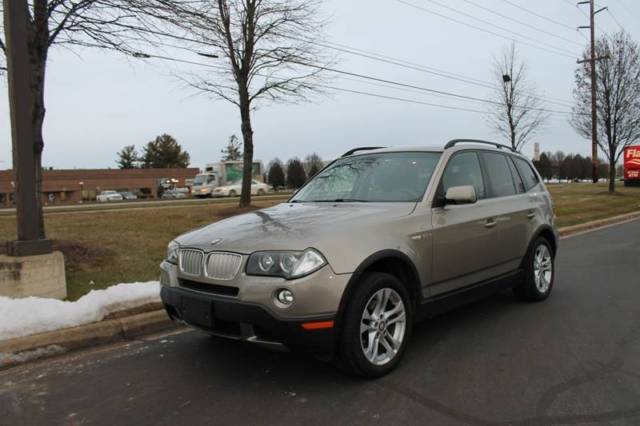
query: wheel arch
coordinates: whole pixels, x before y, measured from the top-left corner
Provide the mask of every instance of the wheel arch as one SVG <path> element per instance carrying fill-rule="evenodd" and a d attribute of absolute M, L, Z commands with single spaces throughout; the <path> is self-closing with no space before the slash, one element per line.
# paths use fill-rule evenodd
<path fill-rule="evenodd" d="M 341 299 L 336 317 L 336 324 L 340 327 L 346 306 L 360 278 L 367 272 L 373 271 L 389 273 L 397 277 L 406 287 L 412 302 L 412 310 L 416 307 L 420 301 L 422 292 L 422 287 L 420 277 L 413 261 L 404 253 L 398 250 L 390 249 L 386 249 L 377 252 L 371 255 L 361 262 L 352 275 L 344 291 Z"/>
<path fill-rule="evenodd" d="M 558 241 L 556 233 L 552 227 L 548 225 L 541 225 L 536 231 L 533 235 L 529 243 L 529 249 L 533 243 L 540 237 L 545 238 L 552 247 L 554 258 L 556 254 L 558 249 Z"/>

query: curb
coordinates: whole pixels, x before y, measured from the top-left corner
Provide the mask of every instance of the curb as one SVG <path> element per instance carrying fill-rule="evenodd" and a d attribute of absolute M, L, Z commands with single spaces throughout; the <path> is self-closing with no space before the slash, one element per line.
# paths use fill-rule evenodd
<path fill-rule="evenodd" d="M 20 364 L 37 359 L 68 352 L 74 350 L 121 340 L 133 339 L 140 336 L 179 328 L 180 326 L 169 319 L 164 310 L 152 310 L 152 311 L 125 316 L 74 327 L 1 341 L 0 346 L 0 369 Z"/>
<path fill-rule="evenodd" d="M 629 213 L 592 221 L 580 224 L 559 228 L 559 233 L 562 238 L 582 233 L 589 231 L 593 231 L 613 225 L 630 221 L 640 218 L 640 210 L 635 212 Z"/>
<path fill-rule="evenodd" d="M 112 313 L 105 319 L 101 321 L 69 328 L 0 341 L 0 369 L 14 366 L 34 360 L 88 347 L 124 340 L 132 339 L 145 335 L 177 329 L 183 327 L 169 319 L 160 303 L 154 303 L 127 310 Z M 593 221 L 581 224 L 560 228 L 559 231 L 561 238 L 572 236 L 640 218 L 640 211 Z"/>

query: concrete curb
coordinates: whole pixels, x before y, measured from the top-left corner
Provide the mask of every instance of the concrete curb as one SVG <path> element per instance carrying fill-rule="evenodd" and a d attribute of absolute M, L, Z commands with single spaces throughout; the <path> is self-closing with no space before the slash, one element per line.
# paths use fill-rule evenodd
<path fill-rule="evenodd" d="M 168 318 L 160 303 L 154 303 L 125 311 L 115 312 L 109 317 L 102 321 L 64 329 L 6 340 L 0 342 L 0 369 L 38 359 L 74 350 L 107 343 L 134 338 L 154 333 L 172 330 L 182 327 Z M 599 229 L 640 218 L 640 211 L 562 228 L 558 230 L 562 238 Z"/>
<path fill-rule="evenodd" d="M 6 340 L 0 342 L 0 368 L 12 366 L 37 359 L 74 350 L 121 340 L 132 339 L 144 335 L 175 329 L 181 327 L 169 319 L 164 310 L 155 310 L 134 314 L 69 328 Z"/>
<path fill-rule="evenodd" d="M 634 212 L 597 220 L 575 225 L 560 228 L 559 231 L 561 237 L 566 237 L 586 232 L 587 231 L 592 231 L 613 225 L 630 221 L 635 219 L 640 218 L 640 211 Z"/>

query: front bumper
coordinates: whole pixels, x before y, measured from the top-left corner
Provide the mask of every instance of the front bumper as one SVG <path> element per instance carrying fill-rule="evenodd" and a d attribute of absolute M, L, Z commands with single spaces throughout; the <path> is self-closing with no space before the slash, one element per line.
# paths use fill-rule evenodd
<path fill-rule="evenodd" d="M 321 355 L 333 353 L 334 327 L 308 329 L 302 328 L 303 323 L 308 328 L 310 323 L 334 321 L 351 274 L 336 274 L 328 265 L 308 276 L 292 280 L 275 277 L 247 276 L 244 272 L 244 260 L 241 270 L 233 280 L 218 281 L 203 277 L 182 276 L 176 265 L 165 261 L 161 265 L 162 300 L 169 316 L 173 319 L 218 335 L 273 347 L 285 347 L 291 349 L 303 349 Z M 296 297 L 293 304 L 285 307 L 276 300 L 276 293 L 282 289 L 289 289 Z"/>
<path fill-rule="evenodd" d="M 261 306 L 221 297 L 217 297 L 182 288 L 161 286 L 161 298 L 168 315 L 171 319 L 206 331 L 216 336 L 249 342 L 270 348 L 300 350 L 328 358 L 334 353 L 336 332 L 335 327 L 308 330 L 303 328 L 303 324 L 322 322 L 333 322 L 334 315 L 311 318 L 285 320 L 277 318 Z"/>

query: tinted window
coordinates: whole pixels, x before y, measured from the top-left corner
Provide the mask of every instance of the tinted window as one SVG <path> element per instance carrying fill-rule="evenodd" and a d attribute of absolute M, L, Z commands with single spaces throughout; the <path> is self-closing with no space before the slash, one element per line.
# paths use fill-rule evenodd
<path fill-rule="evenodd" d="M 518 170 L 524 182 L 525 187 L 527 191 L 534 187 L 538 182 L 538 178 L 531 166 L 528 162 L 520 158 L 514 157 L 513 159 Z"/>
<path fill-rule="evenodd" d="M 522 179 L 515 166 L 511 160 L 508 160 L 508 164 L 513 178 L 515 183 L 516 187 L 518 193 L 522 193 L 526 192 L 525 186 Z"/>
<path fill-rule="evenodd" d="M 486 168 L 486 172 L 491 190 L 491 195 L 494 197 L 500 197 L 514 195 L 516 194 L 516 190 L 506 156 L 502 154 L 484 152 L 482 154 Z"/>
<path fill-rule="evenodd" d="M 475 152 L 464 152 L 453 156 L 448 163 L 442 179 L 442 193 L 444 196 L 449 188 L 457 186 L 466 186 L 470 185 L 474 187 L 477 199 L 482 199 L 486 198 L 486 192 L 483 180 L 482 173 L 478 157 Z"/>

